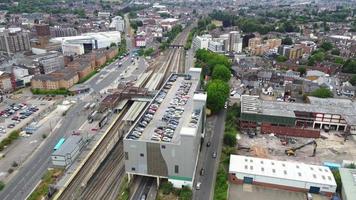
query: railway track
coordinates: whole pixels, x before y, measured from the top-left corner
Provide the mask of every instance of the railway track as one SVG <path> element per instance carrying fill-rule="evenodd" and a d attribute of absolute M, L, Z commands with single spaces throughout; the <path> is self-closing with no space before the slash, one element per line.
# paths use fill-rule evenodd
<path fill-rule="evenodd" d="M 119 194 L 119 188 L 121 180 L 124 176 L 123 147 L 123 143 L 121 139 L 122 134 L 119 130 L 125 125 L 121 118 L 125 115 L 121 115 L 116 118 L 114 123 L 100 143 L 92 150 L 92 154 L 83 163 L 82 167 L 78 170 L 70 181 L 66 188 L 58 193 L 55 199 L 71 200 L 82 199 L 116 199 Z M 177 73 L 184 73 L 184 66 L 181 61 L 184 57 L 184 48 L 170 48 L 165 55 L 158 61 L 153 63 L 155 66 L 151 69 L 156 73 L 163 73 L 164 75 L 162 79 L 163 81 L 167 79 L 172 72 Z M 190 30 L 184 30 L 172 43 L 184 46 Z M 127 105 L 121 113 L 126 113 L 129 109 L 131 105 Z M 92 169 L 93 166 L 100 166 L 96 169 Z M 108 155 L 105 157 L 102 155 Z"/>
<path fill-rule="evenodd" d="M 83 161 L 82 167 L 76 171 L 72 179 L 66 187 L 56 195 L 55 199 L 71 200 L 75 200 L 80 199 L 83 191 L 87 185 L 88 181 L 94 173 L 93 166 L 95 166 L 102 162 L 106 158 L 103 156 L 106 152 L 111 150 L 110 146 L 120 140 L 123 133 L 120 133 L 120 128 L 122 125 L 122 119 L 124 115 L 122 114 L 116 118 L 116 122 L 110 127 L 106 135 L 98 144 L 92 151 L 91 155 L 89 156 L 87 160 Z M 126 106 L 121 113 L 126 113 L 130 106 Z"/>

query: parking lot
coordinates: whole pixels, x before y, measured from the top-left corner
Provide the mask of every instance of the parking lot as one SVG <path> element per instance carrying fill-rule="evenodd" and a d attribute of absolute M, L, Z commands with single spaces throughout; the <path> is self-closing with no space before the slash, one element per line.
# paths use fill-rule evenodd
<path fill-rule="evenodd" d="M 45 98 L 47 97 L 33 97 L 31 98 L 27 98 L 23 100 L 9 100 L 1 104 L 0 109 L 0 139 L 5 138 L 7 134 L 14 130 L 22 129 L 24 128 L 33 122 L 38 121 L 43 117 L 43 113 L 47 111 L 48 107 L 54 103 L 54 101 L 51 97 Z"/>
<path fill-rule="evenodd" d="M 307 198 L 306 193 L 300 192 L 290 192 L 290 191 L 271 188 L 266 188 L 261 186 L 246 184 L 239 185 L 233 184 L 229 184 L 229 200 L 284 200 L 306 200 Z M 313 199 L 314 200 L 328 200 L 329 198 L 321 195 L 313 194 L 312 193 Z"/>
<path fill-rule="evenodd" d="M 139 139 L 142 135 L 143 139 L 157 141 L 170 142 L 174 140 L 175 136 L 175 130 L 179 130 L 182 125 L 182 120 L 189 120 L 188 127 L 197 127 L 198 117 L 201 111 L 194 111 L 192 114 L 192 103 L 188 103 L 193 95 L 195 83 L 191 82 L 189 77 L 180 77 L 173 75 L 156 97 L 134 129 L 127 137 L 127 139 Z"/>

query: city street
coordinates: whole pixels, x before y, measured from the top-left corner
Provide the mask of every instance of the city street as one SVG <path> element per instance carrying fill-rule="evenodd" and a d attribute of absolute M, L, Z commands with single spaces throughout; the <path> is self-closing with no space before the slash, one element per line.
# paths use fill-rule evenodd
<path fill-rule="evenodd" d="M 78 130 L 86 120 L 87 116 L 86 114 L 82 112 L 84 105 L 89 101 L 94 99 L 96 94 L 102 93 L 102 90 L 109 86 L 124 72 L 131 63 L 131 59 L 132 53 L 121 61 L 115 61 L 111 64 L 103 69 L 94 77 L 84 84 L 91 86 L 92 90 L 91 95 L 81 95 L 81 97 L 75 97 L 76 102 L 68 111 L 59 128 L 54 130 L 43 143 L 23 165 L 16 171 L 14 177 L 7 183 L 5 187 L 0 193 L 0 199 L 5 200 L 23 200 L 29 195 L 46 171 L 51 165 L 50 161 L 50 157 L 53 147 L 60 138 L 71 134 L 74 130 Z M 134 74 L 141 74 L 146 68 L 144 60 L 140 60 L 138 63 L 138 69 Z M 122 67 L 118 68 L 118 62 L 122 62 Z M 131 44 L 128 40 L 128 47 L 131 48 Z M 125 78 L 123 81 L 130 81 Z M 72 99 L 69 96 L 68 99 Z"/>
<path fill-rule="evenodd" d="M 215 119 L 207 119 L 207 127 L 205 139 L 202 146 L 196 171 L 195 175 L 195 179 L 193 189 L 193 200 L 199 200 L 203 199 L 205 200 L 209 200 L 213 199 L 213 194 L 216 174 L 217 172 L 219 160 L 221 153 L 223 136 L 224 132 L 226 112 L 226 109 L 221 111 L 215 116 L 211 116 Z M 201 182 L 200 190 L 196 190 L 196 183 Z M 200 176 L 200 172 L 203 167 L 204 169 L 204 175 Z M 217 157 L 215 158 L 212 157 L 213 152 L 217 152 Z M 207 142 L 210 141 L 211 145 L 207 148 Z"/>

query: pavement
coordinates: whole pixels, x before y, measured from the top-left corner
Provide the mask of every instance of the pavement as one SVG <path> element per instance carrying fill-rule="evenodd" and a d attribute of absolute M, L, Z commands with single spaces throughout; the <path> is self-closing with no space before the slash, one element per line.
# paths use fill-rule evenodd
<path fill-rule="evenodd" d="M 41 178 L 49 167 L 51 167 L 50 156 L 52 152 L 53 148 L 60 138 L 70 135 L 74 131 L 79 129 L 86 120 L 87 115 L 83 110 L 83 108 L 86 103 L 104 97 L 99 93 L 111 84 L 131 63 L 131 55 L 120 61 L 124 65 L 118 69 L 118 61 L 114 62 L 105 68 L 84 84 L 89 85 L 92 89 L 91 94 L 85 94 L 73 97 L 68 97 L 67 100 L 75 101 L 75 103 L 68 111 L 66 115 L 60 123 L 59 128 L 55 129 L 43 142 L 33 154 L 14 172 L 11 180 L 7 183 L 5 187 L 0 193 L 0 199 L 5 200 L 24 200 L 31 193 L 41 179 Z M 145 68 L 145 62 L 143 61 L 138 62 L 140 71 L 145 71 L 140 68 Z M 132 48 L 131 42 L 128 42 L 128 49 Z M 101 80 L 97 82 L 100 78 Z"/>
<path fill-rule="evenodd" d="M 203 144 L 202 144 L 197 167 L 195 175 L 195 179 L 193 187 L 193 200 L 209 200 L 213 199 L 215 180 L 219 162 L 222 148 L 222 143 L 225 125 L 226 109 L 224 109 L 214 116 L 208 118 L 206 128 L 207 128 L 205 138 Z M 200 190 L 195 189 L 197 182 L 201 182 Z M 200 171 L 203 167 L 205 171 L 203 176 L 200 175 Z M 213 152 L 217 152 L 217 157 L 215 158 L 212 157 Z M 210 148 L 206 145 L 209 140 L 211 143 Z"/>

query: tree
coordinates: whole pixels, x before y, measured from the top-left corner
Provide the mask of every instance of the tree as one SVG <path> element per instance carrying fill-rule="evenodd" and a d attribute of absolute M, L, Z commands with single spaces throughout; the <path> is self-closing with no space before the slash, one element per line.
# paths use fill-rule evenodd
<path fill-rule="evenodd" d="M 344 64 L 342 70 L 343 72 L 347 73 L 351 73 L 356 74 L 356 59 L 348 59 Z"/>
<path fill-rule="evenodd" d="M 112 42 L 110 45 L 110 47 L 116 47 L 118 45 L 116 43 Z"/>
<path fill-rule="evenodd" d="M 236 134 L 230 133 L 232 132 L 227 132 L 229 133 L 225 133 L 224 136 L 223 140 L 224 144 L 230 146 L 230 147 L 234 147 L 236 144 Z"/>
<path fill-rule="evenodd" d="M 231 73 L 229 69 L 226 66 L 219 64 L 215 66 L 214 67 L 212 74 L 212 79 L 215 80 L 215 79 L 222 80 L 222 81 L 227 82 L 229 81 L 231 77 Z"/>
<path fill-rule="evenodd" d="M 332 55 L 340 55 L 340 50 L 336 48 L 334 48 L 331 52 Z"/>
<path fill-rule="evenodd" d="M 341 192 L 342 184 L 341 177 L 338 169 L 333 169 L 335 170 L 332 170 L 333 175 L 337 185 L 337 187 L 336 191 L 339 193 Z"/>
<path fill-rule="evenodd" d="M 333 45 L 329 42 L 323 42 L 320 47 L 321 48 L 325 50 L 325 51 L 329 51 L 329 50 L 333 49 Z"/>
<path fill-rule="evenodd" d="M 353 75 L 349 81 L 353 86 L 356 86 L 356 75 Z"/>
<path fill-rule="evenodd" d="M 224 108 L 225 103 L 229 95 L 229 86 L 227 83 L 220 80 L 211 80 L 207 85 L 207 105 L 209 109 L 211 109 L 212 112 L 215 113 Z"/>
<path fill-rule="evenodd" d="M 302 76 L 306 74 L 306 68 L 304 67 L 300 67 L 296 70 L 300 73 L 300 76 Z"/>
<path fill-rule="evenodd" d="M 277 62 L 284 62 L 288 60 L 288 58 L 287 57 L 282 55 L 278 55 L 276 59 Z"/>
<path fill-rule="evenodd" d="M 292 45 L 293 44 L 293 40 L 289 37 L 285 37 L 287 38 L 282 39 L 282 44 L 285 45 Z"/>
<path fill-rule="evenodd" d="M 328 88 L 322 87 L 318 89 L 317 89 L 310 94 L 310 96 L 318 97 L 319 98 L 329 98 L 333 97 L 333 94 Z"/>

